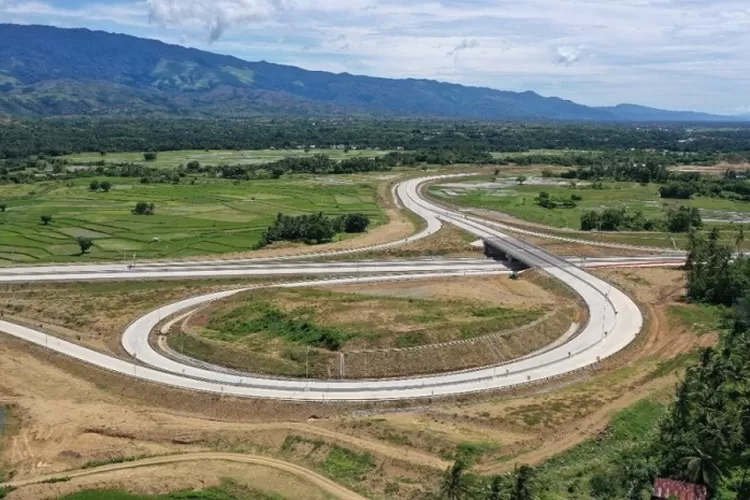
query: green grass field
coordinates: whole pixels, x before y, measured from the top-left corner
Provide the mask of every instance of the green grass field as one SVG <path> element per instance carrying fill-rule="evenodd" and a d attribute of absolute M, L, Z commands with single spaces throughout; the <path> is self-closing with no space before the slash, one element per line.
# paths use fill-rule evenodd
<path fill-rule="evenodd" d="M 625 207 L 631 212 L 642 211 L 647 218 L 664 218 L 666 209 L 683 204 L 700 208 L 706 227 L 728 227 L 731 214 L 750 221 L 750 203 L 723 199 L 698 197 L 691 200 L 667 200 L 660 198 L 657 184 L 644 185 L 627 182 L 614 182 L 604 183 L 604 189 L 594 189 L 584 185 L 576 187 L 541 185 L 513 185 L 505 187 L 494 187 L 482 185 L 492 181 L 492 177 L 481 177 L 462 183 L 463 187 L 453 184 L 448 186 L 434 185 L 430 188 L 430 194 L 448 203 L 460 206 L 485 208 L 505 213 L 526 221 L 556 228 L 580 229 L 580 215 L 589 210 L 601 210 L 608 207 Z M 604 233 L 580 233 L 575 237 L 600 241 L 648 246 L 672 246 L 672 239 L 680 247 L 684 247 L 687 241 L 686 234 L 671 234 L 660 232 L 622 232 Z M 536 204 L 535 199 L 543 191 L 548 192 L 553 199 L 569 199 L 574 194 L 583 197 L 575 208 L 546 209 Z M 722 244 L 734 245 L 734 233 L 728 230 L 722 233 Z M 513 179 L 498 178 L 499 182 L 513 182 Z M 554 234 L 565 236 L 571 235 L 562 231 Z"/>
<path fill-rule="evenodd" d="M 352 150 L 347 153 L 342 150 L 328 149 L 312 149 L 308 151 L 295 149 L 285 150 L 272 150 L 188 150 L 159 152 L 156 160 L 146 162 L 142 152 L 126 153 L 108 153 L 102 156 L 99 152 L 81 153 L 61 157 L 67 160 L 70 165 L 103 161 L 110 163 L 125 162 L 149 165 L 164 168 L 174 168 L 180 165 L 195 160 L 204 165 L 239 164 L 258 164 L 276 161 L 289 156 L 311 156 L 317 154 L 323 154 L 335 159 L 342 159 L 357 156 L 373 157 L 385 154 L 389 151 L 359 150 Z"/>
<path fill-rule="evenodd" d="M 135 179 L 108 179 L 115 185 L 110 193 L 88 191 L 89 179 L 76 179 L 72 184 L 52 181 L 26 185 L 0 185 L 0 200 L 8 206 L 6 212 L 0 212 L 0 263 L 23 262 L 77 261 L 134 258 L 180 257 L 195 255 L 244 251 L 251 249 L 278 212 L 290 215 L 321 211 L 328 215 L 361 212 L 371 217 L 371 227 L 384 222 L 384 217 L 376 202 L 375 176 L 317 177 L 297 176 L 293 179 L 247 181 L 235 183 L 223 180 L 201 178 L 194 184 L 141 184 Z M 156 215 L 134 215 L 130 212 L 138 201 L 153 202 L 156 206 Z M 94 239 L 94 246 L 88 254 L 80 256 L 76 239 L 79 235 Z M 52 223 L 44 226 L 40 220 L 41 215 L 52 215 Z"/>
<path fill-rule="evenodd" d="M 518 185 L 500 188 L 477 186 L 476 180 L 465 183 L 465 190 L 454 187 L 444 188 L 438 185 L 431 188 L 431 193 L 452 203 L 464 206 L 482 207 L 507 213 L 531 222 L 562 228 L 580 228 L 580 216 L 586 211 L 599 210 L 610 207 L 626 207 L 630 212 L 642 211 L 647 218 L 662 218 L 666 208 L 675 207 L 683 204 L 700 208 L 704 218 L 718 218 L 722 215 L 730 212 L 743 213 L 750 216 L 750 203 L 725 199 L 700 197 L 690 200 L 670 200 L 660 198 L 657 184 L 644 185 L 626 182 L 616 182 L 604 183 L 604 189 L 595 189 L 582 185 L 578 187 L 529 185 Z M 572 194 L 583 197 L 576 208 L 564 208 L 548 209 L 535 204 L 535 198 L 543 191 L 549 193 L 551 198 L 570 198 Z"/>

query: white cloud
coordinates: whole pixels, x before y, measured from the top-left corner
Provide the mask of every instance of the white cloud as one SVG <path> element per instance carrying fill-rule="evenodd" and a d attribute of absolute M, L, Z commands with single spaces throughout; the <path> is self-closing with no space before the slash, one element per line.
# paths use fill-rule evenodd
<path fill-rule="evenodd" d="M 154 22 L 163 26 L 177 25 L 182 26 L 200 25 L 207 29 L 210 42 L 218 40 L 228 28 L 241 26 L 254 21 L 269 19 L 285 11 L 289 6 L 286 0 L 148 0 L 149 10 L 149 18 Z"/>
<path fill-rule="evenodd" d="M 567 65 L 569 66 L 581 60 L 582 54 L 583 46 L 574 47 L 568 46 L 560 46 L 556 48 L 555 55 L 555 61 L 559 64 Z"/>
<path fill-rule="evenodd" d="M 732 113 L 745 104 L 746 90 L 749 86 L 750 9 L 747 0 L 525 0 L 519 3 L 508 0 L 121 0 L 83 0 L 91 3 L 71 9 L 66 0 L 0 0 L 0 19 L 16 22 L 52 22 L 59 25 L 82 24 L 92 28 L 102 27 L 172 42 L 183 41 L 193 46 L 246 58 L 389 77 L 436 78 L 460 83 L 514 90 L 530 89 L 591 104 L 612 104 L 623 101 L 683 109 L 693 108 Z"/>

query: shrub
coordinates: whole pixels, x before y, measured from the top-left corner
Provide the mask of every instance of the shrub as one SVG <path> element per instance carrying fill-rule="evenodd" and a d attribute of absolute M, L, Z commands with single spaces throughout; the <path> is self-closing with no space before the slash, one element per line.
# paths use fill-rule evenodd
<path fill-rule="evenodd" d="M 155 212 L 155 207 L 154 203 L 138 202 L 132 212 L 135 215 L 153 215 Z"/>

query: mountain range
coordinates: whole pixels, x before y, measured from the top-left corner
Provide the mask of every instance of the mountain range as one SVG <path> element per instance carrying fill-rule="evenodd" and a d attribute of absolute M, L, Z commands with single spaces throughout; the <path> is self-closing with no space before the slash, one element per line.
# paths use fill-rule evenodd
<path fill-rule="evenodd" d="M 423 79 L 392 79 L 314 71 L 262 61 L 250 62 L 238 58 L 126 35 L 79 29 L 64 29 L 47 26 L 0 24 L 0 114 L 19 116 L 105 115 L 110 116 L 176 115 L 183 116 L 331 116 L 426 117 L 488 120 L 554 120 L 643 122 L 674 121 L 689 122 L 726 121 L 737 118 L 690 112 L 674 112 L 626 104 L 610 107 L 590 107 L 555 97 L 543 97 L 533 91 L 515 92 L 466 86 Z"/>

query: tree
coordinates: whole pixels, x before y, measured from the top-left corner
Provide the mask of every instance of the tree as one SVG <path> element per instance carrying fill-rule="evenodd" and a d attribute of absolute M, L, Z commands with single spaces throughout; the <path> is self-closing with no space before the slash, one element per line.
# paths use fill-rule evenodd
<path fill-rule="evenodd" d="M 142 202 L 138 202 L 132 212 L 135 215 L 153 215 L 155 212 L 155 205 L 152 203 Z"/>
<path fill-rule="evenodd" d="M 506 488 L 506 485 L 503 477 L 498 475 L 497 475 L 492 478 L 490 489 L 487 495 L 487 500 L 502 500 L 504 497 L 503 493 Z"/>
<path fill-rule="evenodd" d="M 523 185 L 528 179 L 526 176 L 522 175 L 521 175 L 516 178 L 516 180 L 519 185 Z"/>
<path fill-rule="evenodd" d="M 0 202 L 0 212 L 5 212 L 7 208 L 7 204 L 5 203 Z"/>
<path fill-rule="evenodd" d="M 360 233 L 365 232 L 370 222 L 369 218 L 365 215 L 360 213 L 355 213 L 353 214 L 349 214 L 343 215 L 335 219 L 334 226 L 336 232 L 355 233 Z"/>
<path fill-rule="evenodd" d="M 109 192 L 112 188 L 112 184 L 110 181 L 106 180 L 100 183 L 100 188 L 105 192 Z"/>
<path fill-rule="evenodd" d="M 40 218 L 42 223 L 45 225 L 48 225 L 52 220 L 52 216 L 48 215 L 42 215 Z"/>
<path fill-rule="evenodd" d="M 147 161 L 155 161 L 157 158 L 157 153 L 155 152 L 148 152 L 144 153 L 144 160 Z"/>
<path fill-rule="evenodd" d="M 699 228 L 702 226 L 702 222 L 699 209 L 695 207 L 690 207 L 682 205 L 676 210 L 670 208 L 667 212 L 667 218 L 666 222 L 668 230 L 673 233 L 688 232 L 693 228 Z"/>
<path fill-rule="evenodd" d="M 515 483 L 511 492 L 510 500 L 534 500 L 534 485 L 533 485 L 535 473 L 533 468 L 527 465 L 521 465 L 515 472 Z"/>
<path fill-rule="evenodd" d="M 80 248 L 81 252 L 81 254 L 85 254 L 91 247 L 93 245 L 93 241 L 89 238 L 84 236 L 80 236 L 77 238 L 77 242 Z"/>
<path fill-rule="evenodd" d="M 89 187 L 90 191 L 98 191 L 100 187 L 100 184 L 98 180 L 92 180 L 90 183 Z"/>
<path fill-rule="evenodd" d="M 465 499 L 469 489 L 467 479 L 465 475 L 466 469 L 466 463 L 459 458 L 452 466 L 448 468 L 444 474 L 443 480 L 440 491 L 442 499 L 449 500 L 460 500 Z"/>

